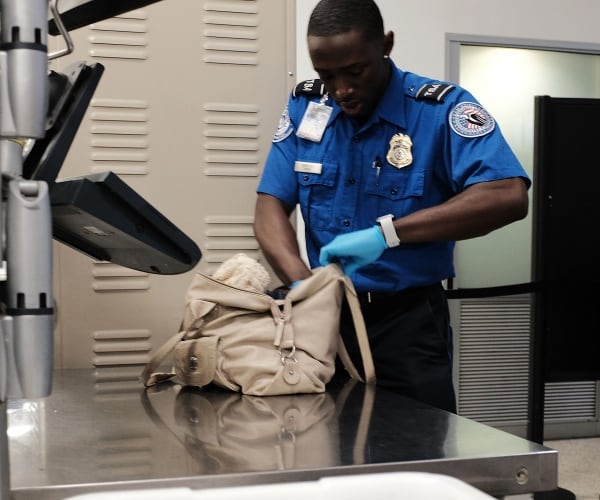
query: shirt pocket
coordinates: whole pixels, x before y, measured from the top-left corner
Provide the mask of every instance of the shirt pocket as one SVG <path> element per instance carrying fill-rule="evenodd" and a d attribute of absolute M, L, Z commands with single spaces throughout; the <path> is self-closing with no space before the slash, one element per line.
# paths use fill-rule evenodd
<path fill-rule="evenodd" d="M 338 165 L 336 162 L 328 161 L 321 163 L 321 173 L 301 172 L 297 172 L 299 188 L 299 198 L 303 216 L 307 225 L 314 229 L 326 229 L 331 225 L 334 213 L 336 190 L 336 180 L 338 176 Z"/>
<path fill-rule="evenodd" d="M 424 194 L 425 174 L 424 169 L 414 164 L 403 168 L 397 168 L 382 160 L 378 169 L 376 164 L 371 168 L 367 178 L 366 187 L 365 192 L 369 195 L 377 198 L 371 198 L 382 214 L 391 212 L 397 215 L 402 215 L 399 211 L 399 202 L 407 206 L 421 202 Z"/>

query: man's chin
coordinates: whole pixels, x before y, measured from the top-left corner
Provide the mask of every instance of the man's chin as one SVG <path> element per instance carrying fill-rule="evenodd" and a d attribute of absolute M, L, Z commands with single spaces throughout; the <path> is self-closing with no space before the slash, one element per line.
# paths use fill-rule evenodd
<path fill-rule="evenodd" d="M 364 107 L 362 103 L 358 101 L 351 101 L 349 102 L 345 102 L 339 104 L 343 112 L 349 116 L 353 117 L 358 118 L 363 114 Z"/>

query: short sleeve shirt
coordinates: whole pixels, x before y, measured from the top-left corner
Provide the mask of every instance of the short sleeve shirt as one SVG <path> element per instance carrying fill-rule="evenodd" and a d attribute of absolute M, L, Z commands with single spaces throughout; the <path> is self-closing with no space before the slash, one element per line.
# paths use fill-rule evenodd
<path fill-rule="evenodd" d="M 441 204 L 476 183 L 522 176 L 530 186 L 528 176 L 504 138 L 496 122 L 471 94 L 463 88 L 405 72 L 394 66 L 391 81 L 377 108 L 366 123 L 358 125 L 330 99 L 325 103 L 333 109 L 322 138 L 318 142 L 298 137 L 296 133 L 310 101 L 320 101 L 319 96 L 291 95 L 283 113 L 271 147 L 257 191 L 274 196 L 291 207 L 299 205 L 304 221 L 307 252 L 311 267 L 318 267 L 319 250 L 337 235 L 371 227 L 381 215 L 392 214 L 396 219 L 424 208 Z M 358 291 L 394 291 L 432 284 L 454 276 L 453 254 L 455 242 L 408 243 L 386 250 L 377 261 L 360 269 L 350 277 Z"/>

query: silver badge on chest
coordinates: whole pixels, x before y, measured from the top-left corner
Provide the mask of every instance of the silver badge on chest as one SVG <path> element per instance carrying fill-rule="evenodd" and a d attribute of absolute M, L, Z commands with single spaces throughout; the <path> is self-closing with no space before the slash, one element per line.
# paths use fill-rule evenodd
<path fill-rule="evenodd" d="M 412 151 L 412 140 L 408 135 L 399 133 L 393 136 L 389 142 L 390 148 L 387 154 L 386 159 L 390 164 L 399 169 L 411 165 L 413 160 Z"/>

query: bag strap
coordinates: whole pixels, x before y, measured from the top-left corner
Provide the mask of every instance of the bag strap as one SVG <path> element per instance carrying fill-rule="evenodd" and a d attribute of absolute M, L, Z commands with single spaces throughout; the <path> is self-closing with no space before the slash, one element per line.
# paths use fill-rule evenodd
<path fill-rule="evenodd" d="M 369 428 L 371 424 L 372 415 L 375 401 L 376 389 L 375 385 L 364 384 L 364 394 L 362 404 L 360 407 L 360 415 L 355 434 L 355 438 L 352 453 L 353 465 L 361 465 L 365 463 L 365 453 Z M 336 411 L 338 420 L 339 420 L 350 396 L 357 386 L 355 379 L 350 379 L 342 388 L 336 400 Z"/>
<path fill-rule="evenodd" d="M 162 363 L 173 350 L 178 343 L 182 340 L 186 332 L 185 331 L 181 331 L 174 335 L 162 345 L 159 348 L 146 365 L 140 376 L 141 380 L 147 388 L 148 387 L 169 380 L 176 375 L 173 370 L 170 372 L 156 372 Z"/>
<path fill-rule="evenodd" d="M 152 392 L 156 391 L 156 388 L 152 389 L 145 388 L 141 393 L 140 398 L 141 404 L 150 420 L 158 427 L 167 430 L 170 434 L 174 436 L 177 441 L 182 444 L 185 449 L 186 447 L 186 441 L 173 430 L 172 426 L 168 425 L 165 420 L 152 402 L 152 398 L 148 395 Z M 181 389 L 180 387 L 175 389 L 177 394 Z"/>
<path fill-rule="evenodd" d="M 358 372 L 348 353 L 341 337 L 339 339 L 338 354 L 342 362 L 346 369 L 352 377 L 362 382 L 369 384 L 374 384 L 376 379 L 374 364 L 370 348 L 366 327 L 358 298 L 357 293 L 349 277 L 344 275 L 342 279 L 344 286 L 346 300 L 349 306 L 353 321 L 357 339 L 364 371 L 364 379 Z"/>

